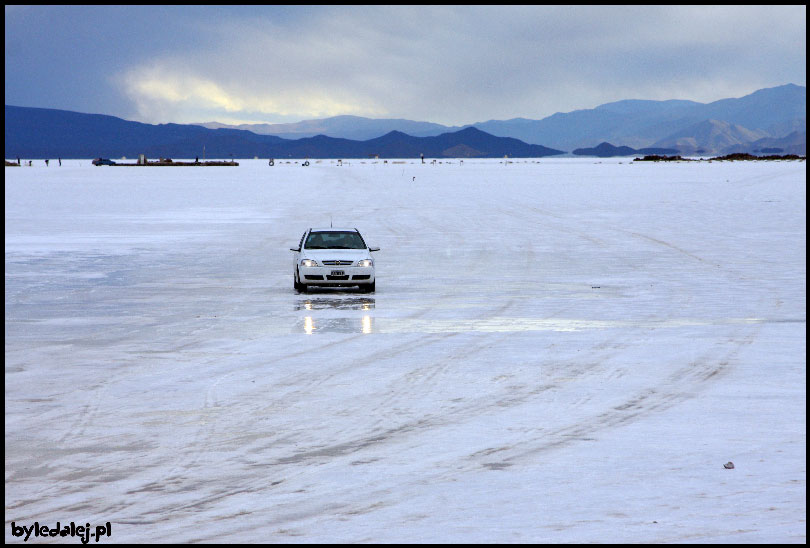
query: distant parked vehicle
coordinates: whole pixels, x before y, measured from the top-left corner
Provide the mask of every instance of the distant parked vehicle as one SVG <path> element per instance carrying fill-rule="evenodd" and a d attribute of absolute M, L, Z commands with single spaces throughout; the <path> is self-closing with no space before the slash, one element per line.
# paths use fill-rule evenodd
<path fill-rule="evenodd" d="M 106 165 L 116 165 L 116 163 L 109 159 L 101 158 L 97 158 L 92 161 L 92 164 L 97 166 Z"/>
<path fill-rule="evenodd" d="M 298 247 L 290 248 L 294 253 L 294 289 L 298 292 L 306 292 L 309 286 L 358 286 L 363 292 L 374 292 L 376 285 L 374 262 L 369 253 L 379 251 L 379 247 L 368 247 L 356 228 L 309 228 L 301 238 Z"/>

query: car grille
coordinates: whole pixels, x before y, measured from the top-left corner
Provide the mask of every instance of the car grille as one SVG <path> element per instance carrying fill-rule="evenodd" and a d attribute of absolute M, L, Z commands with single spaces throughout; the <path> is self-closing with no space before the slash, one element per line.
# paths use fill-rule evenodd
<path fill-rule="evenodd" d="M 328 280 L 337 281 L 341 281 L 348 280 L 350 276 L 346 275 L 326 275 L 326 279 Z"/>
<path fill-rule="evenodd" d="M 348 266 L 353 264 L 353 261 L 349 260 L 325 260 L 321 263 L 326 266 Z"/>

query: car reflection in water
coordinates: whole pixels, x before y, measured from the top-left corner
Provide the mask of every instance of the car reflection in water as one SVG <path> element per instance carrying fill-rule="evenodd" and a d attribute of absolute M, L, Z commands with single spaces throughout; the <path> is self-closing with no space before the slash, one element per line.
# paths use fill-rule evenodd
<path fill-rule="evenodd" d="M 321 310 L 325 309 L 346 310 L 370 310 L 375 308 L 375 299 L 366 297 L 359 297 L 355 298 L 316 298 L 300 300 L 295 304 L 295 310 Z"/>
<path fill-rule="evenodd" d="M 302 320 L 298 322 L 297 327 L 305 333 L 310 335 L 314 333 L 356 333 L 369 334 L 373 332 L 373 318 L 368 313 L 361 316 L 345 317 L 334 318 L 334 317 L 306 315 Z M 295 310 L 314 311 L 327 310 L 356 311 L 367 311 L 372 310 L 376 307 L 375 298 L 363 297 L 337 298 L 332 297 L 312 298 L 299 300 L 295 306 Z"/>
<path fill-rule="evenodd" d="M 360 318 L 318 318 L 316 319 L 311 316 L 304 317 L 302 322 L 299 323 L 305 333 L 309 335 L 316 333 L 356 333 L 369 334 L 373 332 L 373 321 L 370 315 L 365 315 Z"/>

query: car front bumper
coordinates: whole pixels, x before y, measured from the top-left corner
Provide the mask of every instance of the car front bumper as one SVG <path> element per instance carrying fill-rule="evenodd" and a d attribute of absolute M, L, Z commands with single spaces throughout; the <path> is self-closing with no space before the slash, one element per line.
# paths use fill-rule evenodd
<path fill-rule="evenodd" d="M 318 285 L 341 286 L 363 285 L 370 284 L 375 282 L 375 273 L 373 267 L 353 267 L 349 266 L 345 267 L 341 266 L 333 267 L 327 266 L 309 267 L 301 266 L 299 269 L 299 282 L 306 285 Z"/>

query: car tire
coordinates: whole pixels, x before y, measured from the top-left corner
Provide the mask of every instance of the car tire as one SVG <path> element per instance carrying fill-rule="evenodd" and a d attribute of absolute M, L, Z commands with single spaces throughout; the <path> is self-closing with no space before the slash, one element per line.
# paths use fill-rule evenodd
<path fill-rule="evenodd" d="M 294 274 L 294 287 L 295 291 L 299 293 L 306 292 L 306 285 L 299 282 L 299 276 L 297 270 Z"/>
<path fill-rule="evenodd" d="M 376 286 L 376 280 L 370 284 L 365 284 L 367 285 L 360 286 L 362 291 L 366 293 L 370 293 L 375 292 Z"/>

